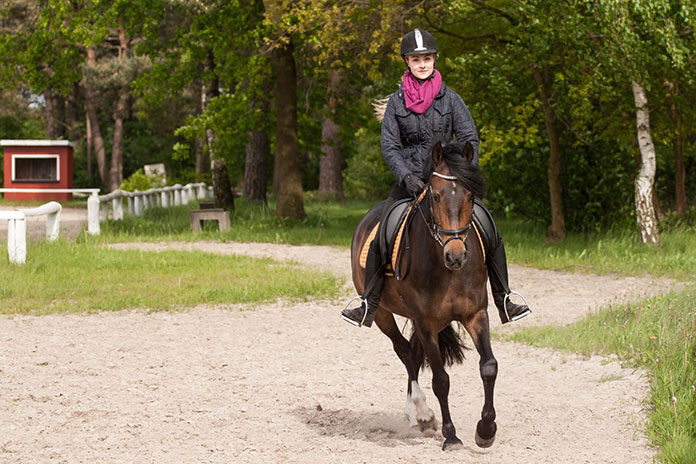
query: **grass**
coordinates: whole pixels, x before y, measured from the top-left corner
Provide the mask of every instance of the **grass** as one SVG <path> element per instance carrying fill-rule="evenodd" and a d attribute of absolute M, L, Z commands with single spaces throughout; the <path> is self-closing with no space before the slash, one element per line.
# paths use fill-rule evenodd
<path fill-rule="evenodd" d="M 696 285 L 685 290 L 658 297 L 650 298 L 633 305 L 613 306 L 588 316 L 583 320 L 569 326 L 559 328 L 554 326 L 524 329 L 509 336 L 510 339 L 541 347 L 551 347 L 559 350 L 586 354 L 617 355 L 626 365 L 646 369 L 650 375 L 651 392 L 648 406 L 650 417 L 646 432 L 651 442 L 659 451 L 658 459 L 666 463 L 682 464 L 696 462 Z"/>
<path fill-rule="evenodd" d="M 188 211 L 197 208 L 197 204 L 168 208 L 154 208 L 146 211 L 143 217 L 126 216 L 123 221 L 110 221 L 102 223 L 100 240 L 111 242 L 117 241 L 188 240 L 197 240 L 201 239 L 266 242 L 292 244 L 302 244 L 329 245 L 349 247 L 353 231 L 362 217 L 374 203 L 362 201 L 348 201 L 343 204 L 334 202 L 306 201 L 305 206 L 307 217 L 302 220 L 295 220 L 275 218 L 273 202 L 267 207 L 252 204 L 240 198 L 235 200 L 235 209 L 231 214 L 231 229 L 222 233 L 217 230 L 214 222 L 205 222 L 203 232 L 193 233 L 189 225 Z"/>
<path fill-rule="evenodd" d="M 200 252 L 167 251 L 163 252 L 121 251 L 59 240 L 53 243 L 42 242 L 29 244 L 26 265 L 13 266 L 6 260 L 0 260 L 0 312 L 7 314 L 34 314 L 112 311 L 135 308 L 154 310 L 175 310 L 199 304 L 233 303 L 254 304 L 281 299 L 296 301 L 318 298 L 332 298 L 339 294 L 342 282 L 332 275 L 270 260 L 236 256 L 222 256 Z"/>
<path fill-rule="evenodd" d="M 601 234 L 585 234 L 569 233 L 566 239 L 557 245 L 546 242 L 543 227 L 518 220 L 500 220 L 498 225 L 505 240 L 507 254 L 511 261 L 543 269 L 552 269 L 570 272 L 584 272 L 600 274 L 615 273 L 623 275 L 639 275 L 668 276 L 682 280 L 696 280 L 696 232 L 692 229 L 683 227 L 661 232 L 661 247 L 646 246 L 640 243 L 638 232 L 633 230 L 623 230 L 611 231 Z"/>
<path fill-rule="evenodd" d="M 102 223 L 102 235 L 94 240 L 106 242 L 127 241 L 208 240 L 326 245 L 349 247 L 353 231 L 362 217 L 375 202 L 361 201 L 347 201 L 343 204 L 319 201 L 308 197 L 305 202 L 306 219 L 294 220 L 276 218 L 272 201 L 267 208 L 251 204 L 240 198 L 235 201 L 235 209 L 232 213 L 230 230 L 220 233 L 212 222 L 206 222 L 204 232 L 194 233 L 189 229 L 188 210 L 197 208 L 197 204 L 168 208 L 154 208 L 146 211 L 143 217 L 126 216 L 123 221 L 109 221 Z M 662 247 L 642 246 L 636 231 L 614 231 L 603 234 L 585 234 L 569 233 L 566 239 L 557 245 L 546 241 L 543 227 L 518 220 L 502 220 L 497 223 L 505 240 L 508 259 L 512 262 L 544 269 L 605 274 L 669 276 L 681 280 L 696 280 L 696 234 L 693 229 L 678 228 L 661 234 Z"/>

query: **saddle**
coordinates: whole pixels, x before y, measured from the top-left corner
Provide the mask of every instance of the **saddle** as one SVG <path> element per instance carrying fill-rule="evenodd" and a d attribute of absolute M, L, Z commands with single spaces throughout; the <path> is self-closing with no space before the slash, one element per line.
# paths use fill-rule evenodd
<path fill-rule="evenodd" d="M 361 267 L 365 269 L 370 244 L 375 239 L 379 240 L 382 262 L 385 267 L 385 276 L 395 277 L 399 280 L 405 277 L 408 271 L 409 259 L 405 260 L 405 268 L 401 268 L 402 256 L 404 252 L 408 254 L 410 250 L 408 238 L 407 227 L 415 212 L 413 199 L 404 199 L 396 202 L 390 207 L 383 224 L 379 222 L 374 226 L 362 248 L 359 262 Z M 416 201 L 420 201 L 424 194 Z"/>
<path fill-rule="evenodd" d="M 361 268 L 365 269 L 370 245 L 374 239 L 380 240 L 380 248 L 382 263 L 385 267 L 385 276 L 394 277 L 398 280 L 405 278 L 409 270 L 410 256 L 410 247 L 408 233 L 408 227 L 415 214 L 415 206 L 425 195 L 425 190 L 415 201 L 409 198 L 397 201 L 390 207 L 383 225 L 379 222 L 372 229 L 361 250 L 359 262 Z M 484 264 L 486 260 L 486 254 L 484 244 L 478 227 L 474 221 L 472 224 L 484 257 Z M 405 252 L 406 260 L 402 259 Z"/>

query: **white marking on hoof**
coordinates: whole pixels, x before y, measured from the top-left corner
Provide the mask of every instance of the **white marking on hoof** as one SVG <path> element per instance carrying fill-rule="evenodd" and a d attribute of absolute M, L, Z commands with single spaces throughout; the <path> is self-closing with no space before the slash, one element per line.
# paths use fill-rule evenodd
<path fill-rule="evenodd" d="M 416 380 L 411 382 L 411 393 L 407 397 L 407 401 L 404 410 L 405 413 L 408 418 L 410 426 L 414 427 L 418 427 L 423 431 L 437 429 L 437 422 L 433 411 L 427 406 L 425 396 Z"/>

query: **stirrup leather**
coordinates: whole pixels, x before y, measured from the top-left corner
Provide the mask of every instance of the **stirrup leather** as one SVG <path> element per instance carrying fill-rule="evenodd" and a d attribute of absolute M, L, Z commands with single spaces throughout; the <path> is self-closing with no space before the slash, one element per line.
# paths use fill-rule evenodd
<path fill-rule="evenodd" d="M 532 312 L 531 308 L 526 299 L 519 292 L 511 290 L 510 293 L 506 294 L 503 302 L 505 314 L 509 322 L 512 322 L 520 319 L 526 316 Z M 510 298 L 512 294 L 518 295 L 524 302 L 528 309 L 514 317 L 515 318 L 510 318 L 507 308 L 507 303 Z"/>
<path fill-rule="evenodd" d="M 361 321 L 357 322 L 349 318 L 342 314 L 341 313 L 341 318 L 346 321 L 357 327 L 361 327 L 364 323 L 368 313 L 368 309 L 367 300 L 361 296 L 358 296 L 351 299 L 346 305 L 343 310 L 343 311 L 347 310 L 350 305 L 356 300 L 360 300 L 362 305 L 364 305 L 363 317 Z"/>

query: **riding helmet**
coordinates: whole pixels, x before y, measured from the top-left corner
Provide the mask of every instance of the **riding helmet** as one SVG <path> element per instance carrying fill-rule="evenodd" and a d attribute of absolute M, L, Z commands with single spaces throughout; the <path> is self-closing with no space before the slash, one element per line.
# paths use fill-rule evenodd
<path fill-rule="evenodd" d="M 437 47 L 434 37 L 427 31 L 422 31 L 416 28 L 403 36 L 401 43 L 401 57 L 416 55 L 429 54 L 437 54 Z"/>

